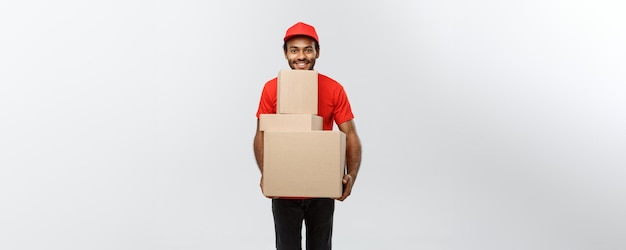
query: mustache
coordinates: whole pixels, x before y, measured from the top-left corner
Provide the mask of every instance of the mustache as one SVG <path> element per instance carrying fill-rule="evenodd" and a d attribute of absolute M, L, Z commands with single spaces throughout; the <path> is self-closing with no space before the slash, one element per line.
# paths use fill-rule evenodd
<path fill-rule="evenodd" d="M 292 60 L 292 63 L 303 63 L 301 62 L 307 63 L 311 63 L 311 60 L 303 60 L 295 59 L 297 60 Z"/>

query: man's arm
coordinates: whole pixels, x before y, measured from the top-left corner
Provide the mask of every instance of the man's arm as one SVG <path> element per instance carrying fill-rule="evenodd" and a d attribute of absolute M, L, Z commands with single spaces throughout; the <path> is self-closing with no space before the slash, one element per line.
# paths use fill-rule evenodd
<path fill-rule="evenodd" d="M 263 191 L 263 166 L 264 144 L 264 132 L 259 130 L 259 122 L 257 119 L 257 126 L 256 133 L 254 139 L 253 145 L 256 162 L 259 169 L 261 173 L 260 186 L 262 193 Z"/>
<path fill-rule="evenodd" d="M 259 121 L 257 118 L 257 125 L 256 134 L 254 138 L 254 142 L 253 144 L 255 157 L 257 165 L 262 175 L 263 171 L 263 157 L 264 147 L 264 132 L 259 130 Z"/>
<path fill-rule="evenodd" d="M 343 194 L 338 200 L 342 201 L 346 199 L 351 193 L 352 188 L 357 177 L 361 162 L 361 143 L 353 120 L 352 120 L 339 124 L 339 130 L 346 134 L 346 154 L 347 174 L 343 177 L 344 189 Z"/>

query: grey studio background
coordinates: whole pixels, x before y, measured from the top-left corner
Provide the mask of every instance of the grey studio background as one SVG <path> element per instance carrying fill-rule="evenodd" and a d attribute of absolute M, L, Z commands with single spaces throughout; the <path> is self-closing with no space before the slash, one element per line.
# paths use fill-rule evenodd
<path fill-rule="evenodd" d="M 301 20 L 317 27 L 322 51 L 315 69 L 340 81 L 349 93 L 363 145 L 363 166 L 351 198 L 336 207 L 334 242 L 335 249 L 430 249 L 435 250 L 478 249 L 626 249 L 626 111 L 626 31 L 625 4 L 621 1 L 255 1 L 130 1 L 2 1 L 0 14 L 0 249 L 273 249 L 274 241 L 270 202 L 260 194 L 259 175 L 252 152 L 258 102 L 263 84 L 287 66 L 282 54 L 282 38 L 287 27 Z"/>

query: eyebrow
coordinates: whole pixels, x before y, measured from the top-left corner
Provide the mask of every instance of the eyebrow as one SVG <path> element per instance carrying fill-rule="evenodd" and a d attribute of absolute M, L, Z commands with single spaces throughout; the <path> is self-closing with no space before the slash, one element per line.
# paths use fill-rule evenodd
<path fill-rule="evenodd" d="M 293 48 L 297 48 L 295 49 L 300 48 L 301 48 L 301 47 L 295 46 L 291 46 L 288 48 L 292 49 Z M 306 49 L 307 48 L 313 48 L 313 46 L 304 46 L 306 47 L 302 47 L 304 48 Z"/>

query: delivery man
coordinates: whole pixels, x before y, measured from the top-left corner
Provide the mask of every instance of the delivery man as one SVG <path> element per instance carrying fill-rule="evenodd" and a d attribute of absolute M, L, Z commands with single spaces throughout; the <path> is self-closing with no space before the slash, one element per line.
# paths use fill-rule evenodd
<path fill-rule="evenodd" d="M 306 231 L 306 249 L 313 250 L 331 249 L 334 207 L 335 198 L 289 198 L 272 197 L 272 209 L 275 227 L 276 246 L 277 250 L 288 250 L 301 249 L 301 240 L 302 222 L 305 221 Z M 358 174 L 361 161 L 361 144 L 356 130 L 350 103 L 342 85 L 334 80 L 322 74 L 318 74 L 318 115 L 323 117 L 323 130 L 332 130 L 335 123 L 346 136 L 346 162 L 347 172 L 343 177 L 343 195 L 336 200 L 343 201 L 350 195 Z M 283 50 L 285 58 L 291 69 L 296 70 L 314 70 L 316 60 L 320 55 L 320 48 L 319 39 L 314 26 L 299 22 L 288 28 L 283 39 Z M 261 114 L 275 114 L 277 99 L 277 78 L 274 78 L 265 83 L 261 96 L 257 113 L 257 129 L 254 139 L 254 151 L 257 164 L 263 175 L 263 131 L 259 131 L 258 120 Z M 261 177 L 261 187 L 263 187 L 263 176 Z"/>

